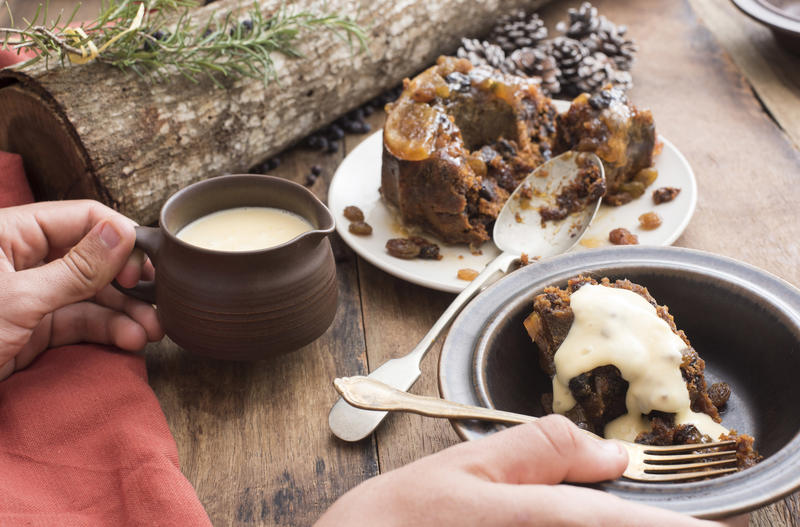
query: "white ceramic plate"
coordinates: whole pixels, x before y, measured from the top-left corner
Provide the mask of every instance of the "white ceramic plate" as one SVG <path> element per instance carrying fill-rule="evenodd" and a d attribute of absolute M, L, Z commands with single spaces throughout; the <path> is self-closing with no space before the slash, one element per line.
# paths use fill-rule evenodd
<path fill-rule="evenodd" d="M 390 256 L 385 249 L 386 240 L 405 236 L 402 225 L 380 197 L 382 144 L 382 132 L 378 131 L 357 146 L 340 164 L 331 183 L 328 196 L 328 205 L 336 219 L 338 232 L 344 241 L 361 257 L 390 274 L 413 283 L 439 290 L 458 293 L 469 283 L 457 278 L 458 270 L 468 268 L 479 271 L 500 252 L 490 240 L 481 246 L 482 254 L 474 256 L 466 245 L 445 245 L 429 234 L 424 235 L 439 244 L 442 260 L 404 260 Z M 592 224 L 578 245 L 572 251 L 586 250 L 590 248 L 609 246 L 608 232 L 621 226 L 638 235 L 640 245 L 670 245 L 678 238 L 688 224 L 696 206 L 697 186 L 693 171 L 685 158 L 671 142 L 659 136 L 664 145 L 663 151 L 656 159 L 657 179 L 640 198 L 620 207 L 602 206 Z M 344 208 L 351 205 L 359 207 L 365 213 L 365 221 L 374 228 L 370 236 L 355 236 L 347 230 L 350 223 L 343 215 Z M 652 190 L 664 186 L 681 188 L 680 194 L 671 202 L 655 206 L 651 198 Z M 638 218 L 642 213 L 656 211 L 662 220 L 662 225 L 655 230 L 646 231 L 639 228 Z M 558 110 L 564 112 L 570 103 L 554 101 Z"/>

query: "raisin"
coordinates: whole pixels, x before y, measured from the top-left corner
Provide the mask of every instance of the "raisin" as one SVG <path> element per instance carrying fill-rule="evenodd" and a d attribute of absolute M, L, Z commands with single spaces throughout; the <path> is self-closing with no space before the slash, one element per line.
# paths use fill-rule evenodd
<path fill-rule="evenodd" d="M 664 203 L 671 201 L 680 193 L 681 188 L 669 187 L 664 187 L 654 190 L 652 195 L 654 203 L 658 205 Z"/>
<path fill-rule="evenodd" d="M 348 220 L 356 222 L 360 222 L 364 221 L 364 216 L 363 211 L 359 208 L 355 206 L 347 206 L 344 210 L 344 215 Z"/>
<path fill-rule="evenodd" d="M 730 386 L 726 383 L 722 382 L 718 382 L 711 385 L 708 390 L 708 395 L 715 407 L 720 408 L 726 404 L 731 394 Z"/>
<path fill-rule="evenodd" d="M 479 272 L 473 269 L 467 268 L 459 269 L 457 274 L 457 278 L 461 280 L 470 281 L 474 280 L 479 274 Z"/>
<path fill-rule="evenodd" d="M 370 235 L 373 229 L 369 224 L 363 221 L 356 221 L 351 223 L 348 227 L 349 232 L 358 235 Z"/>
<path fill-rule="evenodd" d="M 387 241 L 386 248 L 390 255 L 398 258 L 407 259 L 412 259 L 417 257 L 420 253 L 420 246 L 413 242 L 413 241 L 406 238 L 395 238 Z"/>
<path fill-rule="evenodd" d="M 658 228 L 662 223 L 662 221 L 658 214 L 654 212 L 648 212 L 639 216 L 640 227 L 645 230 L 652 230 Z"/>
<path fill-rule="evenodd" d="M 634 245 L 638 244 L 638 237 L 626 229 L 624 228 L 619 228 L 612 230 L 609 234 L 609 240 L 612 244 L 619 245 Z"/>
<path fill-rule="evenodd" d="M 427 259 L 438 260 L 442 259 L 439 250 L 439 246 L 422 237 L 417 236 L 413 236 L 409 239 L 414 243 L 419 246 L 420 252 L 417 257 L 421 259 Z"/>

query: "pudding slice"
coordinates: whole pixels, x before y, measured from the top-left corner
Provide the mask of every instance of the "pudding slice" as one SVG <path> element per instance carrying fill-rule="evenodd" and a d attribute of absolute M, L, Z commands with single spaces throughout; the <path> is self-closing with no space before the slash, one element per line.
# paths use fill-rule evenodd
<path fill-rule="evenodd" d="M 565 289 L 550 287 L 534 299 L 533 311 L 523 324 L 538 347 L 540 366 L 553 380 L 553 392 L 545 395 L 542 400 L 546 411 L 564 414 L 582 427 L 604 437 L 657 445 L 698 443 L 727 439 L 737 440 L 740 467 L 750 466 L 759 459 L 753 448 L 753 438 L 722 426 L 719 411 L 728 400 L 730 389 L 724 382 L 708 387 L 704 376 L 705 364 L 682 331 L 678 330 L 666 307 L 658 305 L 646 288 L 626 280 L 611 281 L 604 277 L 600 282 L 582 276 L 571 280 Z"/>

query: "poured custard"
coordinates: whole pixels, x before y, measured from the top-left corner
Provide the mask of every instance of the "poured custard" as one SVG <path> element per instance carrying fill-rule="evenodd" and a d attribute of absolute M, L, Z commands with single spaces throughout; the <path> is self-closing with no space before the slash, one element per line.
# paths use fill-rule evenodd
<path fill-rule="evenodd" d="M 554 358 L 556 374 L 553 379 L 553 411 L 564 414 L 577 404 L 568 387 L 570 379 L 600 366 L 615 365 L 629 384 L 626 400 L 627 413 L 608 423 L 604 432 L 604 437 L 633 441 L 639 433 L 650 431 L 650 422 L 643 416 L 655 410 L 675 414 L 675 424 L 693 424 L 700 432 L 715 439 L 729 431 L 706 414 L 691 411 L 688 389 L 681 373 L 682 351 L 686 349 L 686 344 L 657 313 L 655 307 L 638 294 L 624 289 L 587 284 L 571 294 L 569 303 L 575 318 L 566 338 L 556 352 Z"/>
<path fill-rule="evenodd" d="M 279 245 L 313 229 L 312 225 L 304 218 L 294 213 L 282 209 L 267 207 L 238 207 L 214 212 L 189 223 L 176 234 L 178 238 L 194 246 L 220 251 L 235 252 L 259 250 Z"/>

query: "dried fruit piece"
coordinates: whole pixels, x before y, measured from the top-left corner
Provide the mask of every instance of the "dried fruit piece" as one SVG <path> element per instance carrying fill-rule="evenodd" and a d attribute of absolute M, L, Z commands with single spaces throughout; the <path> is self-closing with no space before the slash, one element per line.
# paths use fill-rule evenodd
<path fill-rule="evenodd" d="M 634 176 L 634 180 L 641 183 L 646 187 L 649 187 L 653 183 L 654 183 L 658 176 L 658 171 L 653 168 L 646 168 L 641 170 Z"/>
<path fill-rule="evenodd" d="M 720 408 L 726 404 L 731 394 L 730 386 L 724 382 L 718 382 L 711 385 L 708 390 L 708 394 L 715 407 Z"/>
<path fill-rule="evenodd" d="M 624 228 L 619 228 L 612 230 L 609 234 L 609 240 L 612 244 L 619 245 L 633 245 L 638 244 L 638 237 L 626 229 Z"/>
<path fill-rule="evenodd" d="M 465 268 L 463 269 L 459 269 L 457 274 L 457 278 L 461 280 L 470 281 L 474 280 L 479 274 L 479 272 L 473 269 L 469 268 Z"/>
<path fill-rule="evenodd" d="M 680 193 L 681 189 L 673 187 L 661 187 L 661 188 L 654 190 L 652 195 L 654 203 L 657 205 L 671 201 Z"/>
<path fill-rule="evenodd" d="M 415 236 L 410 238 L 410 240 L 419 246 L 420 250 L 418 258 L 423 259 L 440 260 L 442 257 L 439 251 L 439 246 L 422 237 Z"/>
<path fill-rule="evenodd" d="M 662 220 L 658 214 L 654 212 L 648 212 L 639 216 L 640 227 L 645 230 L 652 230 L 658 228 L 662 224 Z"/>
<path fill-rule="evenodd" d="M 386 248 L 390 255 L 398 258 L 407 259 L 412 259 L 417 257 L 420 253 L 420 247 L 410 239 L 404 238 L 395 238 L 387 241 Z"/>
<path fill-rule="evenodd" d="M 363 221 L 356 221 L 351 223 L 348 227 L 349 232 L 354 234 L 363 236 L 372 234 L 372 227 L 367 223 Z"/>
<path fill-rule="evenodd" d="M 364 221 L 365 217 L 363 211 L 359 208 L 355 206 L 347 206 L 344 210 L 343 214 L 344 214 L 345 218 L 351 221 L 357 222 Z"/>
<path fill-rule="evenodd" d="M 638 198 L 644 193 L 645 189 L 645 185 L 638 181 L 627 181 L 629 182 L 622 183 L 619 187 L 619 192 L 628 194 L 634 199 Z"/>

